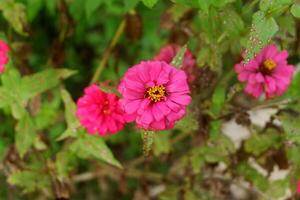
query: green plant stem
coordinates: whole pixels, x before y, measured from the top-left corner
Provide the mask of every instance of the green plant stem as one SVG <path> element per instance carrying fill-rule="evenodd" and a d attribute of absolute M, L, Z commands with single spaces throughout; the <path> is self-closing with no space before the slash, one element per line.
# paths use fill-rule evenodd
<path fill-rule="evenodd" d="M 96 70 L 96 71 L 93 76 L 90 83 L 95 83 L 99 78 L 105 66 L 106 65 L 110 55 L 112 51 L 118 42 L 120 38 L 120 37 L 124 31 L 126 24 L 125 19 L 123 19 L 119 25 L 117 31 L 116 31 L 114 36 L 110 43 L 110 44 L 106 50 L 105 51 L 99 65 Z"/>

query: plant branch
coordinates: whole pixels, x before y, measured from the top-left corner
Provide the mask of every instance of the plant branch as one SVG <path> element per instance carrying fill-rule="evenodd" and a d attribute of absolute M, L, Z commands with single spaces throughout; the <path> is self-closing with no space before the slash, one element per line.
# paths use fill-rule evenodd
<path fill-rule="evenodd" d="M 110 56 L 112 51 L 118 42 L 120 38 L 120 37 L 124 31 L 126 24 L 126 22 L 124 18 L 119 25 L 117 31 L 116 31 L 114 36 L 110 43 L 110 44 L 106 50 L 105 51 L 99 65 L 96 70 L 96 71 L 93 76 L 90 83 L 95 83 L 99 78 L 102 72 L 105 67 Z"/>

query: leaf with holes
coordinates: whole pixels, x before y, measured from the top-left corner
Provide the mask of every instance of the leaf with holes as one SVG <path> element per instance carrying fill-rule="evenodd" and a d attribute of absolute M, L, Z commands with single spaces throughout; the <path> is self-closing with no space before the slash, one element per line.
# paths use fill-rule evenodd
<path fill-rule="evenodd" d="M 253 16 L 252 25 L 248 41 L 246 47 L 246 53 L 245 58 L 246 62 L 247 62 L 254 57 L 256 53 L 257 53 L 265 46 L 269 43 L 271 39 L 279 29 L 277 24 L 274 18 L 272 17 L 266 17 L 264 13 L 261 11 L 257 11 Z"/>

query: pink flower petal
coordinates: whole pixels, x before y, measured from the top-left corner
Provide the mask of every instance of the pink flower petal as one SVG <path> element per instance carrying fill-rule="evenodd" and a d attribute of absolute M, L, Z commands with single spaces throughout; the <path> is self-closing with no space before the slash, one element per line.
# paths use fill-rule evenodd
<path fill-rule="evenodd" d="M 188 105 L 191 101 L 191 97 L 187 95 L 183 95 L 177 96 L 173 95 L 169 97 L 169 99 L 176 103 L 183 105 Z"/>

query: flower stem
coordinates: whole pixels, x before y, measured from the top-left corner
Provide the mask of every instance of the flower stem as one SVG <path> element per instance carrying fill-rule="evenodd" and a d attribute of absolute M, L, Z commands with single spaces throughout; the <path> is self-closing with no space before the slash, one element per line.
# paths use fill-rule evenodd
<path fill-rule="evenodd" d="M 90 83 L 95 83 L 99 78 L 105 66 L 106 65 L 110 55 L 112 51 L 118 42 L 120 38 L 120 37 L 124 31 L 126 23 L 124 18 L 119 25 L 117 30 L 115 33 L 115 34 L 108 47 L 105 51 L 99 65 L 96 70 L 96 71 L 93 76 Z"/>
<path fill-rule="evenodd" d="M 149 156 L 150 152 L 152 149 L 152 147 L 154 139 L 154 132 L 152 131 L 142 131 L 143 147 L 143 154 L 146 159 Z"/>

